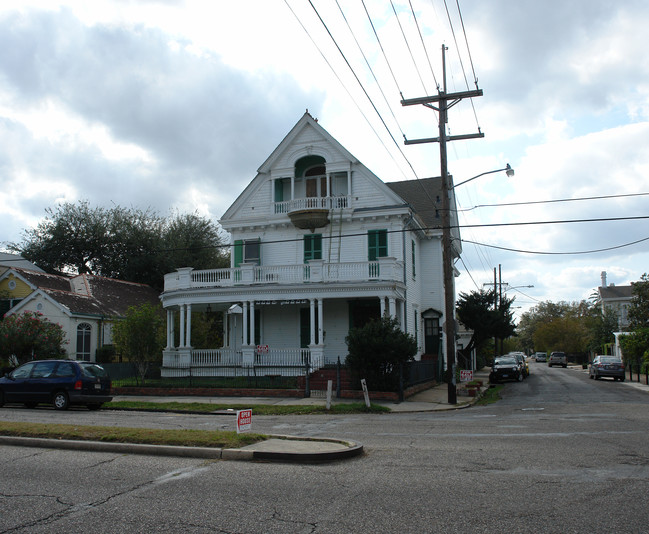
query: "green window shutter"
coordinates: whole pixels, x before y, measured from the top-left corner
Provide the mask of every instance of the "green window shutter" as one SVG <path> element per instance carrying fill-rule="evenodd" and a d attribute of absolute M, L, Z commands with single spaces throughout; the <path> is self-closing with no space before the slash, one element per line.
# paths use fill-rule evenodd
<path fill-rule="evenodd" d="M 412 275 L 413 279 L 415 278 L 416 274 L 416 246 L 414 241 L 411 242 L 412 262 Z"/>
<path fill-rule="evenodd" d="M 304 235 L 304 263 L 307 263 L 308 260 L 318 259 L 322 259 L 322 234 L 314 234 L 310 235 Z"/>
<path fill-rule="evenodd" d="M 235 240 L 234 245 L 234 267 L 238 267 L 243 261 L 243 241 L 241 240 Z"/>
<path fill-rule="evenodd" d="M 368 231 L 368 261 L 374 261 L 381 257 L 387 256 L 387 230 L 372 230 Z"/>
<path fill-rule="evenodd" d="M 280 202 L 284 200 L 283 197 L 283 180 L 281 179 L 276 179 L 274 182 L 274 201 L 276 202 Z"/>

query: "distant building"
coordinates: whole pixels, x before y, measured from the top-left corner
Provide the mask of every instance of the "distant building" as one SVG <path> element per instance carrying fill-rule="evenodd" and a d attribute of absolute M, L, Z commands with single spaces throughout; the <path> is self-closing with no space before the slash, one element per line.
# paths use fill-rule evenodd
<path fill-rule="evenodd" d="M 601 285 L 598 289 L 598 293 L 601 306 L 602 313 L 608 310 L 615 312 L 618 318 L 618 329 L 621 331 L 627 330 L 629 325 L 628 312 L 633 296 L 633 285 L 623 286 L 617 286 L 613 284 L 607 285 L 607 273 L 602 270 L 601 277 Z"/>

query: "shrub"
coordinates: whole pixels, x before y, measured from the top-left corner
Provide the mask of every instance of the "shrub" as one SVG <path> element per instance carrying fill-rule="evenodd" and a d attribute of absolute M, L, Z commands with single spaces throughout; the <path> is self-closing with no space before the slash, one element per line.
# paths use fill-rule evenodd
<path fill-rule="evenodd" d="M 404 332 L 400 329 L 396 319 L 386 316 L 378 320 L 372 320 L 362 327 L 351 329 L 346 339 L 349 352 L 346 359 L 346 363 L 354 379 L 358 381 L 365 378 L 369 389 L 376 391 L 399 391 L 399 382 L 400 366 L 413 360 L 417 350 L 417 345 L 413 336 Z M 407 381 L 408 365 L 403 365 L 404 381 Z"/>
<path fill-rule="evenodd" d="M 0 322 L 0 357 L 5 358 L 16 357 L 20 363 L 33 359 L 43 359 L 65 357 L 65 335 L 61 326 L 48 320 L 41 313 L 28 311 L 23 313 L 10 315 Z"/>

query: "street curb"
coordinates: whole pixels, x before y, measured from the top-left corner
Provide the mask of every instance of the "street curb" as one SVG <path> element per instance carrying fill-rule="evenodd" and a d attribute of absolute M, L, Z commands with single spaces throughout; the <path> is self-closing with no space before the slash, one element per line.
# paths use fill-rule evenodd
<path fill-rule="evenodd" d="M 363 453 L 363 447 L 360 443 L 324 438 L 301 438 L 290 436 L 268 436 L 272 438 L 300 441 L 326 442 L 343 444 L 344 448 L 336 451 L 284 452 L 256 450 L 211 448 L 205 447 L 191 447 L 126 443 L 118 443 L 76 440 L 69 440 L 45 438 L 36 438 L 17 436 L 0 436 L 0 445 L 7 445 L 42 448 L 50 448 L 81 451 L 104 452 L 123 454 L 137 454 L 157 456 L 168 456 L 235 461 L 267 461 L 301 463 L 326 462 L 350 458 Z"/>

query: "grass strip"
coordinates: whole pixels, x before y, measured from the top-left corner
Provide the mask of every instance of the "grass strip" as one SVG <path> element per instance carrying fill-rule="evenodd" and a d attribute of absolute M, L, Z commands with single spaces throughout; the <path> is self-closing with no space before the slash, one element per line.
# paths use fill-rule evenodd
<path fill-rule="evenodd" d="M 234 411 L 252 408 L 253 415 L 300 415 L 323 414 L 387 413 L 391 410 L 387 407 L 372 403 L 368 409 L 364 403 L 344 403 L 332 404 L 329 411 L 324 405 L 304 405 L 230 404 L 208 403 L 193 402 L 189 403 L 177 402 L 118 401 L 104 404 L 103 409 L 130 410 L 163 411 L 171 412 L 176 411 L 198 413 L 212 413 L 218 411 Z"/>
<path fill-rule="evenodd" d="M 182 446 L 194 447 L 239 448 L 266 439 L 263 434 L 246 433 L 238 434 L 234 431 L 180 430 L 95 426 L 15 422 L 0 422 L 0 435 L 9 436 L 31 437 L 108 442 Z"/>
<path fill-rule="evenodd" d="M 504 386 L 501 385 L 492 385 L 486 389 L 480 398 L 475 404 L 480 406 L 494 403 L 501 399 L 500 392 Z"/>

